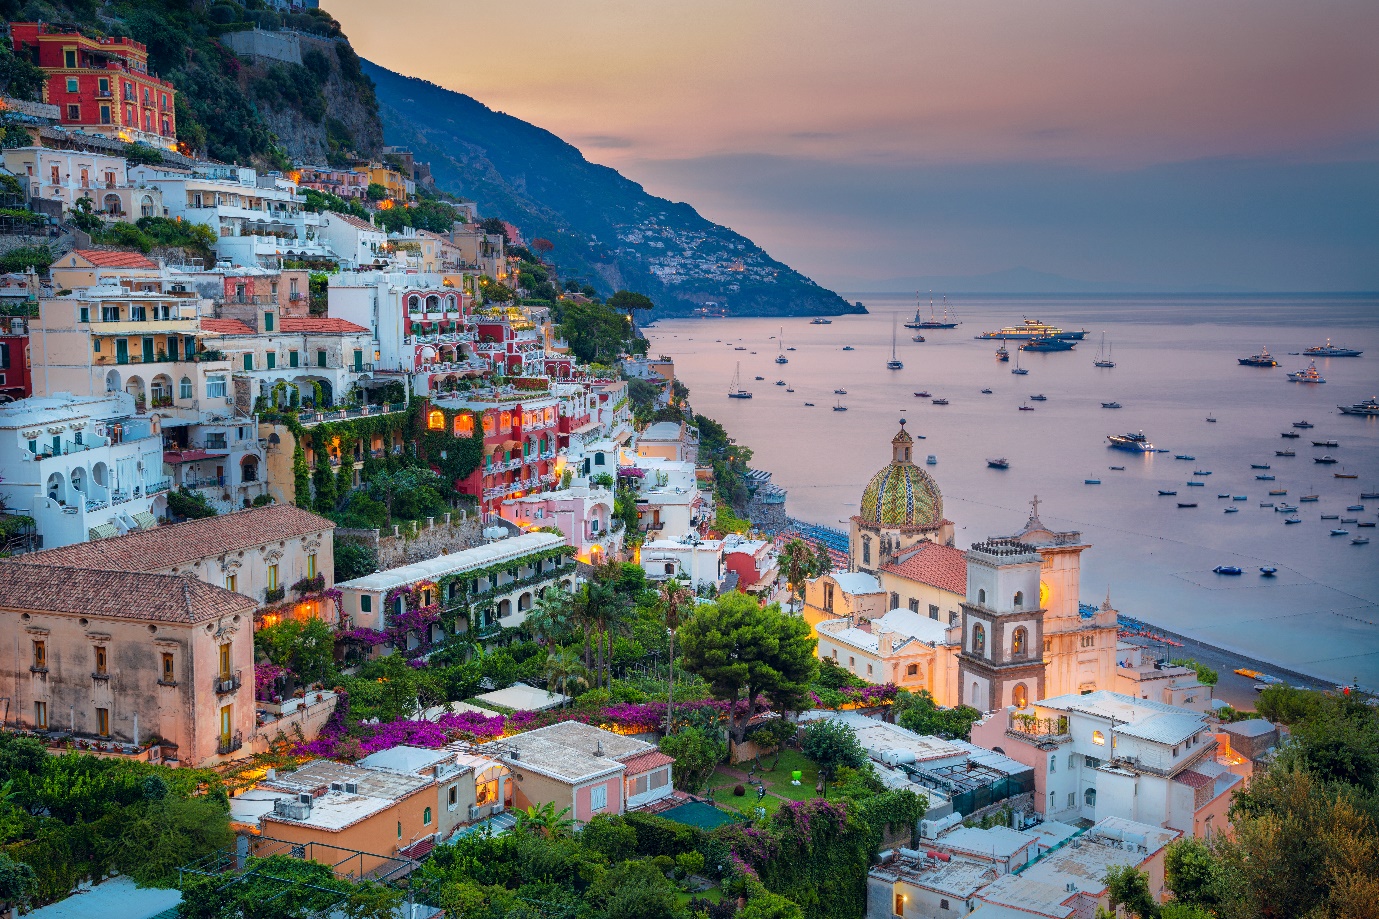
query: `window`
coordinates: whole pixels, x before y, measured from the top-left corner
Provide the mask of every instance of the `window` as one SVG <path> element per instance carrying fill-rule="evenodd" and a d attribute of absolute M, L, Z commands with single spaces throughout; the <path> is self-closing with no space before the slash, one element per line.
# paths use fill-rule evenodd
<path fill-rule="evenodd" d="M 313 553 L 307 556 L 307 578 L 315 578 L 317 573 L 317 555 Z"/>
<path fill-rule="evenodd" d="M 449 809 L 453 809 L 457 806 L 458 800 L 458 785 L 451 785 L 448 789 L 448 798 L 447 803 Z"/>
<path fill-rule="evenodd" d="M 979 654 L 984 654 L 986 634 L 984 626 L 980 624 L 976 624 L 973 629 L 972 648 L 973 652 Z"/>
<path fill-rule="evenodd" d="M 869 676 L 873 674 L 873 665 L 868 662 L 867 668 L 867 672 Z"/>
<path fill-rule="evenodd" d="M 95 671 L 99 674 L 107 674 L 107 647 L 98 644 L 95 648 Z"/>
<path fill-rule="evenodd" d="M 45 701 L 36 701 L 34 704 L 34 725 L 36 729 L 43 730 L 47 729 L 48 725 L 47 714 L 47 706 Z"/>
<path fill-rule="evenodd" d="M 175 670 L 174 655 L 168 651 L 161 654 L 162 672 L 162 682 L 167 683 L 175 683 Z"/>
<path fill-rule="evenodd" d="M 1084 793 L 1084 800 L 1087 807 L 1095 807 L 1096 801 L 1096 789 L 1092 788 L 1087 788 Z"/>
<path fill-rule="evenodd" d="M 279 585 L 279 566 L 276 564 L 268 566 L 268 583 L 267 585 L 269 589 L 276 589 Z"/>
<path fill-rule="evenodd" d="M 79 309 L 79 322 L 84 323 L 90 323 L 90 312 L 88 306 L 81 306 Z"/>
<path fill-rule="evenodd" d="M 46 669 L 47 665 L 46 660 L 46 641 L 36 640 L 32 642 L 33 650 L 33 662 L 32 667 L 41 670 Z"/>
<path fill-rule="evenodd" d="M 299 367 L 299 352 L 292 348 L 288 353 L 289 367 L 294 368 Z"/>
<path fill-rule="evenodd" d="M 946 910 L 950 909 L 949 901 L 946 899 L 940 899 L 940 909 Z"/>
<path fill-rule="evenodd" d="M 863 564 L 871 564 L 871 542 L 870 538 L 864 536 L 862 540 L 863 554 Z"/>
<path fill-rule="evenodd" d="M 232 592 L 237 592 L 237 574 L 228 574 L 225 579 L 225 588 Z"/>
<path fill-rule="evenodd" d="M 918 676 L 918 664 L 909 664 L 906 671 L 907 676 Z"/>
<path fill-rule="evenodd" d="M 598 811 L 607 807 L 607 785 L 599 785 L 592 788 L 590 792 L 590 801 L 591 811 Z"/>
<path fill-rule="evenodd" d="M 1105 736 L 1101 730 L 1094 730 L 1092 733 L 1091 740 L 1093 744 L 1100 745 L 1105 745 Z"/>
<path fill-rule="evenodd" d="M 928 608 L 928 612 L 930 620 L 938 620 L 940 612 L 939 607 L 936 605 L 930 604 Z"/>
<path fill-rule="evenodd" d="M 1084 762 L 1087 768 L 1092 769 L 1097 769 L 1101 766 L 1101 761 L 1098 757 L 1084 756 Z"/>
<path fill-rule="evenodd" d="M 318 349 L 316 354 L 317 360 L 317 366 L 324 369 L 327 365 L 327 352 L 323 349 Z"/>
<path fill-rule="evenodd" d="M 834 585 L 830 583 L 823 584 L 824 592 L 824 600 L 823 607 L 825 611 L 832 612 L 834 608 Z"/>
<path fill-rule="evenodd" d="M 243 369 L 246 371 L 254 371 L 254 354 L 250 352 L 243 355 Z"/>
<path fill-rule="evenodd" d="M 264 332 L 274 332 L 275 315 L 270 311 L 264 313 Z"/>
<path fill-rule="evenodd" d="M 890 604 L 889 609 L 895 609 L 899 608 L 899 597 L 898 593 L 892 592 L 890 595 Z"/>
<path fill-rule="evenodd" d="M 896 893 L 895 898 L 894 913 L 898 916 L 904 915 L 903 914 L 905 899 L 905 895 L 901 893 Z"/>
<path fill-rule="evenodd" d="M 101 736 L 110 736 L 110 727 L 109 710 L 105 708 L 96 708 L 97 733 Z"/>
<path fill-rule="evenodd" d="M 984 589 L 979 589 L 977 599 L 977 603 L 980 605 L 985 605 L 986 601 L 986 593 Z"/>
<path fill-rule="evenodd" d="M 855 657 L 850 655 L 849 660 L 849 668 L 855 668 Z"/>
<path fill-rule="evenodd" d="M 402 826 L 401 821 L 397 821 L 397 838 L 400 839 L 402 838 Z"/>
<path fill-rule="evenodd" d="M 104 125 L 109 125 L 111 122 L 111 106 L 107 105 L 102 105 L 99 107 L 100 115 L 100 123 Z"/>
<path fill-rule="evenodd" d="M 1049 767 L 1048 769 L 1049 773 L 1056 773 L 1057 769 L 1057 756 L 1051 756 L 1049 762 Z"/>
<path fill-rule="evenodd" d="M 69 104 L 67 107 L 67 118 L 71 121 L 80 121 L 80 106 L 76 104 Z"/>
<path fill-rule="evenodd" d="M 182 377 L 179 383 L 179 398 L 186 400 L 193 398 L 193 384 L 189 377 Z"/>
<path fill-rule="evenodd" d="M 366 594 L 360 596 L 360 608 L 361 612 L 371 612 L 372 608 L 372 597 Z"/>
<path fill-rule="evenodd" d="M 270 351 L 266 353 L 266 368 L 270 370 L 275 369 L 277 356 L 276 352 Z"/>
<path fill-rule="evenodd" d="M 1028 690 L 1024 683 L 1017 683 L 1012 690 L 1012 703 L 1018 708 L 1022 709 L 1026 707 L 1028 703 Z"/>
<path fill-rule="evenodd" d="M 221 679 L 228 679 L 231 675 L 231 645 L 227 643 L 219 645 L 219 671 Z"/>
<path fill-rule="evenodd" d="M 1043 649 L 1044 653 L 1051 653 L 1052 649 L 1052 638 L 1045 638 L 1043 641 Z"/>
<path fill-rule="evenodd" d="M 1013 598 L 1013 607 L 1020 608 L 1023 604 L 1023 592 L 1017 591 Z"/>
<path fill-rule="evenodd" d="M 1019 627 L 1014 630 L 1012 641 L 1012 657 L 1023 657 L 1027 655 L 1028 631 L 1025 627 Z"/>
<path fill-rule="evenodd" d="M 227 394 L 227 378 L 224 374 L 207 375 L 207 397 L 212 399 L 217 398 L 226 398 Z"/>
<path fill-rule="evenodd" d="M 423 826 L 429 826 L 432 822 L 432 810 L 429 806 L 423 809 Z"/>
<path fill-rule="evenodd" d="M 69 93 L 77 93 L 79 90 L 78 79 L 74 77 L 68 77 L 66 80 L 66 91 Z"/>
<path fill-rule="evenodd" d="M 1076 803 L 1076 796 L 1075 792 L 1069 792 L 1067 798 L 1067 807 L 1074 807 Z"/>
<path fill-rule="evenodd" d="M 1068 759 L 1068 768 L 1073 770 L 1076 766 L 1076 760 L 1077 754 L 1071 754 L 1070 752 Z"/>
<path fill-rule="evenodd" d="M 665 769 L 661 769 L 651 774 L 649 786 L 653 790 L 666 786 L 669 782 L 669 770 Z"/>

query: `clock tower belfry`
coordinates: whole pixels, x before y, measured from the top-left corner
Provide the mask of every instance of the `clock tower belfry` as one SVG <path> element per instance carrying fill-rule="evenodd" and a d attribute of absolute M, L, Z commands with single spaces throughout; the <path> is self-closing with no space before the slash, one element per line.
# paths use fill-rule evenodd
<path fill-rule="evenodd" d="M 1045 665 L 1042 654 L 1045 611 L 1040 600 L 1042 559 L 1036 547 L 1011 539 L 993 539 L 973 545 L 967 553 L 966 601 L 962 604 L 962 649 L 958 656 L 960 698 L 962 703 L 986 712 L 1013 705 L 1019 708 L 1044 697 Z"/>

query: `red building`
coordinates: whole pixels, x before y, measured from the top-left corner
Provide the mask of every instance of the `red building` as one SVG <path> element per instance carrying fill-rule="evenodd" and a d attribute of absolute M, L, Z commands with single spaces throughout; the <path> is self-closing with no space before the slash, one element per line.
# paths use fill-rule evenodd
<path fill-rule="evenodd" d="M 29 337 L 27 329 L 27 321 L 21 318 L 11 318 L 0 324 L 0 402 L 14 401 L 32 396 L 32 380 L 29 363 Z"/>
<path fill-rule="evenodd" d="M 483 435 L 483 461 L 469 476 L 454 483 L 461 493 L 475 497 L 481 511 L 496 513 L 503 500 L 549 489 L 557 483 L 561 464 L 557 459 L 556 431 L 560 416 L 559 400 L 545 393 L 533 392 L 531 398 L 518 403 L 498 404 L 477 400 L 444 403 L 445 412 L 433 406 L 427 413 L 428 430 L 448 431 L 455 437 L 473 437 L 477 414 Z"/>
<path fill-rule="evenodd" d="M 12 23 L 10 27 L 14 52 L 33 60 L 45 73 L 44 101 L 60 108 L 62 124 L 126 141 L 139 141 L 170 150 L 176 146 L 175 87 L 149 72 L 147 46 L 126 37 L 91 38 L 69 28 L 42 23 Z"/>

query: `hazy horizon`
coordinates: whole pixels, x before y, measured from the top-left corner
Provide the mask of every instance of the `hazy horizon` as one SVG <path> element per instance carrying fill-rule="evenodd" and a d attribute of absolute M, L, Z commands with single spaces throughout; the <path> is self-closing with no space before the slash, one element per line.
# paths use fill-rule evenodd
<path fill-rule="evenodd" d="M 981 6 L 876 0 L 861 8 L 823 0 L 760 0 L 750 5 L 704 0 L 663 7 L 622 0 L 534 0 L 519 7 L 457 6 L 444 0 L 411 0 L 409 16 L 429 26 L 400 43 L 389 25 L 396 12 L 361 0 L 327 0 L 360 55 L 393 70 L 432 81 L 551 131 L 660 196 L 689 203 L 828 287 L 850 287 L 894 278 L 983 275 L 1023 268 L 1086 282 L 1170 290 L 1329 291 L 1379 289 L 1379 47 L 1379 4 L 1358 0 L 1302 5 L 1276 0 L 1229 0 L 1207 5 L 1180 0 L 1133 7 L 1064 0 L 1033 6 L 1007 1 Z"/>

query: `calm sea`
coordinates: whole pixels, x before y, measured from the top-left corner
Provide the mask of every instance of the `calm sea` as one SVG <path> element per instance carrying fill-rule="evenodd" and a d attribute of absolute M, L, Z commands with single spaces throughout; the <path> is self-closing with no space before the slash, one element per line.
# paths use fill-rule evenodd
<path fill-rule="evenodd" d="M 789 492 L 787 508 L 797 518 L 844 528 L 869 477 L 886 462 L 899 418 L 907 418 L 921 463 L 928 453 L 960 546 L 1019 530 L 1037 493 L 1043 522 L 1056 528 L 1081 530 L 1093 547 L 1083 555 L 1082 599 L 1094 603 L 1108 596 L 1120 612 L 1273 663 L 1324 678 L 1379 689 L 1379 542 L 1352 546 L 1351 537 L 1379 533 L 1348 524 L 1349 536 L 1332 536 L 1322 513 L 1376 521 L 1379 501 L 1360 501 L 1359 492 L 1379 491 L 1379 418 L 1343 416 L 1335 408 L 1379 393 L 1379 298 L 1359 296 L 956 297 L 949 300 L 963 323 L 954 330 L 923 331 L 924 344 L 900 325 L 897 348 L 904 370 L 888 371 L 894 316 L 903 323 L 915 310 L 910 298 L 858 295 L 871 315 L 836 318 L 831 326 L 765 319 L 673 320 L 649 328 L 653 354 L 672 354 L 697 410 L 719 420 Z M 1024 316 L 1089 333 L 1073 352 L 1019 355 L 1025 377 L 995 359 L 996 342 L 973 340 L 976 333 L 1017 323 Z M 1317 361 L 1326 385 L 1290 384 L 1284 372 L 1307 366 L 1299 351 L 1329 338 L 1366 355 Z M 1141 430 L 1166 453 L 1141 456 L 1106 448 L 1106 434 Z M 1259 502 L 1295 499 L 1317 493 L 1321 501 L 1299 505 L 1297 526 Z M 1236 364 L 1265 345 L 1284 366 L 1265 370 Z M 1103 331 L 1117 365 L 1113 370 L 1092 366 Z M 725 398 L 737 364 L 753 400 Z M 1316 425 L 1296 441 L 1279 437 L 1304 418 Z M 1251 463 L 1268 463 L 1276 482 L 1257 481 Z M 1239 564 L 1243 577 L 1216 576 L 1212 567 Z M 1186 486 L 1197 469 L 1212 471 L 1201 488 Z M 782 335 L 789 364 L 776 365 L 777 335 Z M 988 469 L 987 458 L 1007 457 L 1009 470 Z M 1311 462 L 1326 452 L 1340 460 L 1334 467 Z M 1276 579 L 1260 578 L 1263 564 L 1279 568 Z M 1311 440 L 1338 440 L 1336 448 L 1313 448 Z M 915 390 L 950 400 L 938 407 Z M 1359 479 L 1335 479 L 1333 471 L 1357 472 Z M 1266 496 L 1271 488 L 1288 489 L 1286 499 Z M 1275 457 L 1275 451 L 1292 448 L 1296 458 Z M 1178 497 L 1158 497 L 1158 489 L 1178 490 Z M 837 398 L 848 412 L 831 411 Z"/>

